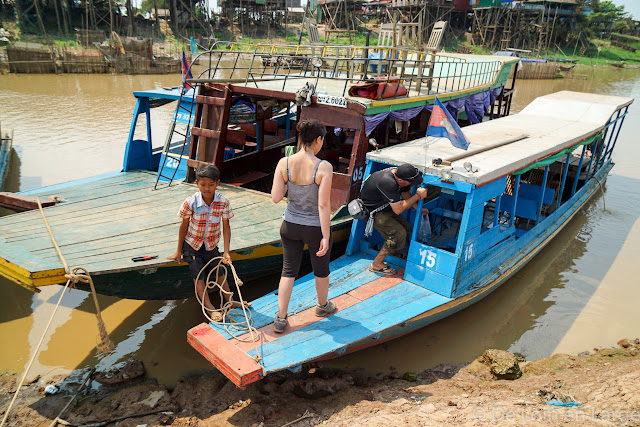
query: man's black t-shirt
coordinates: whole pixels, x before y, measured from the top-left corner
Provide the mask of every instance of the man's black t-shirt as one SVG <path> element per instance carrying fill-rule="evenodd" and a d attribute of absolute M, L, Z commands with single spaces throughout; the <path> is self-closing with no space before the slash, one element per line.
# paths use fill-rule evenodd
<path fill-rule="evenodd" d="M 368 177 L 364 184 L 360 194 L 360 198 L 366 207 L 371 211 L 387 203 L 395 203 L 403 200 L 400 193 L 410 191 L 410 186 L 400 187 L 396 180 L 391 168 L 388 168 L 374 173 Z M 391 210 L 390 206 L 383 211 Z"/>

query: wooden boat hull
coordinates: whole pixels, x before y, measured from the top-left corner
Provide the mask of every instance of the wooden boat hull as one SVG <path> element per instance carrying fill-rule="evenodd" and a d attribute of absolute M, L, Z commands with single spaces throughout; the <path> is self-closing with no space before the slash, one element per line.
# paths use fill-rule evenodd
<path fill-rule="evenodd" d="M 138 270 L 115 273 L 109 273 L 92 276 L 97 293 L 122 298 L 146 300 L 165 300 L 189 298 L 194 296 L 194 284 L 190 277 L 188 265 L 183 263 L 178 265 L 151 267 Z M 281 270 L 283 261 L 281 245 L 265 245 L 252 251 L 250 255 L 243 255 L 236 253 L 231 254 L 234 266 L 238 275 L 243 282 L 251 282 Z M 339 225 L 333 232 L 334 245 L 331 250 L 333 254 L 342 254 L 346 246 L 351 221 Z M 75 288 L 90 291 L 89 285 L 78 283 Z M 304 250 L 303 263 L 309 263 L 308 250 Z M 233 277 L 229 278 L 233 287 Z"/>
<path fill-rule="evenodd" d="M 503 273 L 484 286 L 478 283 L 479 288 L 440 306 L 427 311 L 383 332 L 375 341 L 368 339 L 358 341 L 344 349 L 323 356 L 318 359 L 330 359 L 361 350 L 399 337 L 431 324 L 456 313 L 474 304 L 489 295 L 513 276 L 530 261 L 554 239 L 583 207 L 595 196 L 598 190 L 605 182 L 613 163 L 609 162 L 596 176 L 599 182 L 591 181 L 590 185 L 581 192 L 577 193 L 573 205 L 563 213 L 557 221 L 550 224 L 548 228 L 543 231 L 530 242 L 524 244 L 528 251 L 517 250 L 514 256 L 504 264 Z"/>
<path fill-rule="evenodd" d="M 517 115 L 470 127 L 467 134 L 478 149 L 454 156 L 448 138 L 436 141 L 429 157 L 417 158 L 424 150 L 422 140 L 417 140 L 368 154 L 365 177 L 389 167 L 409 162 L 424 170 L 423 181 L 432 196 L 428 201 L 419 201 L 415 211 L 405 213 L 411 228 L 411 239 L 405 259 L 387 255 L 386 261 L 398 270 L 397 275 L 380 277 L 368 269 L 384 240 L 377 232 L 366 235 L 364 221 L 354 221 L 345 255 L 332 263 L 332 273 L 329 279 L 329 297 L 339 309 L 325 320 L 314 317 L 315 292 L 313 276 L 307 276 L 295 282 L 288 313 L 289 326 L 282 335 L 274 333 L 272 321 L 278 306 L 277 294 L 271 293 L 253 302 L 250 316 L 257 332 L 237 334 L 228 325 L 202 324 L 188 332 L 188 341 L 241 388 L 266 374 L 284 369 L 297 370 L 300 365 L 311 361 L 335 357 L 386 341 L 425 326 L 465 308 L 490 294 L 526 264 L 556 236 L 602 185 L 613 165 L 611 155 L 632 99 L 571 92 L 560 92 L 539 98 Z M 482 146 L 478 134 L 491 135 L 492 140 L 515 130 L 528 131 L 527 142 L 521 138 Z M 418 212 L 429 209 L 431 237 L 419 237 L 422 217 Z M 554 112 L 566 109 L 569 104 L 575 110 L 571 117 L 557 119 Z M 534 119 L 544 120 L 550 129 L 541 129 Z M 578 164 L 569 172 L 572 157 L 579 158 Z M 462 159 L 470 161 L 462 168 L 453 166 Z M 443 159 L 450 163 L 441 171 Z"/>

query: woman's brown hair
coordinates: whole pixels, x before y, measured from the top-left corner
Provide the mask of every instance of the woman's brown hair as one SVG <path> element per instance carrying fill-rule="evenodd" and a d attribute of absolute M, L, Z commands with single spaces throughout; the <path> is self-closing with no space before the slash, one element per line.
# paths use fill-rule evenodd
<path fill-rule="evenodd" d="M 324 138 L 327 132 L 325 126 L 321 122 L 317 120 L 312 119 L 308 120 L 301 121 L 297 124 L 296 128 L 298 133 L 299 138 L 299 144 L 305 147 L 311 146 L 314 141 L 319 137 Z"/>

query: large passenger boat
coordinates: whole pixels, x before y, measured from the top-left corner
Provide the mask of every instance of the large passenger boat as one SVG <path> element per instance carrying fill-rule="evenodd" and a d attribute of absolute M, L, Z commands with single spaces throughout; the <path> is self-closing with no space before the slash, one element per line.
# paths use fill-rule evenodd
<path fill-rule="evenodd" d="M 367 269 L 384 241 L 376 231 L 369 237 L 365 237 L 365 221 L 353 220 L 346 254 L 331 263 L 329 297 L 338 307 L 337 312 L 325 318 L 315 317 L 316 292 L 312 273 L 295 282 L 289 306 L 288 327 L 283 334 L 274 334 L 273 321 L 278 305 L 278 296 L 275 291 L 254 301 L 246 313 L 254 330 L 232 334 L 245 319 L 242 311 L 223 323 L 203 323 L 187 332 L 189 342 L 235 384 L 242 387 L 271 373 L 286 369 L 294 370 L 306 362 L 335 357 L 386 341 L 430 324 L 454 313 L 485 297 L 513 275 L 546 246 L 602 186 L 613 165 L 612 156 L 621 127 L 632 99 L 621 97 L 563 91 L 538 98 L 517 114 L 463 128 L 469 143 L 468 151 L 454 147 L 447 138 L 423 137 L 367 154 L 364 178 L 381 169 L 411 163 L 424 172 L 422 185 L 428 189 L 428 198 L 404 214 L 412 226 L 411 240 L 401 256 L 387 256 L 386 261 L 398 270 L 394 276 L 381 276 Z M 429 209 L 429 233 L 418 233 L 422 208 Z"/>

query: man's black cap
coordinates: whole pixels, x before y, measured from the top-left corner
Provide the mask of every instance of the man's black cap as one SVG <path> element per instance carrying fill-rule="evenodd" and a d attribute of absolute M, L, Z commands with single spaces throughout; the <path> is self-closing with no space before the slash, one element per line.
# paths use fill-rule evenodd
<path fill-rule="evenodd" d="M 422 174 L 418 169 L 413 166 L 409 164 L 403 164 L 398 167 L 396 171 L 396 176 L 411 183 L 413 185 L 419 185 L 423 183 L 423 178 Z"/>

